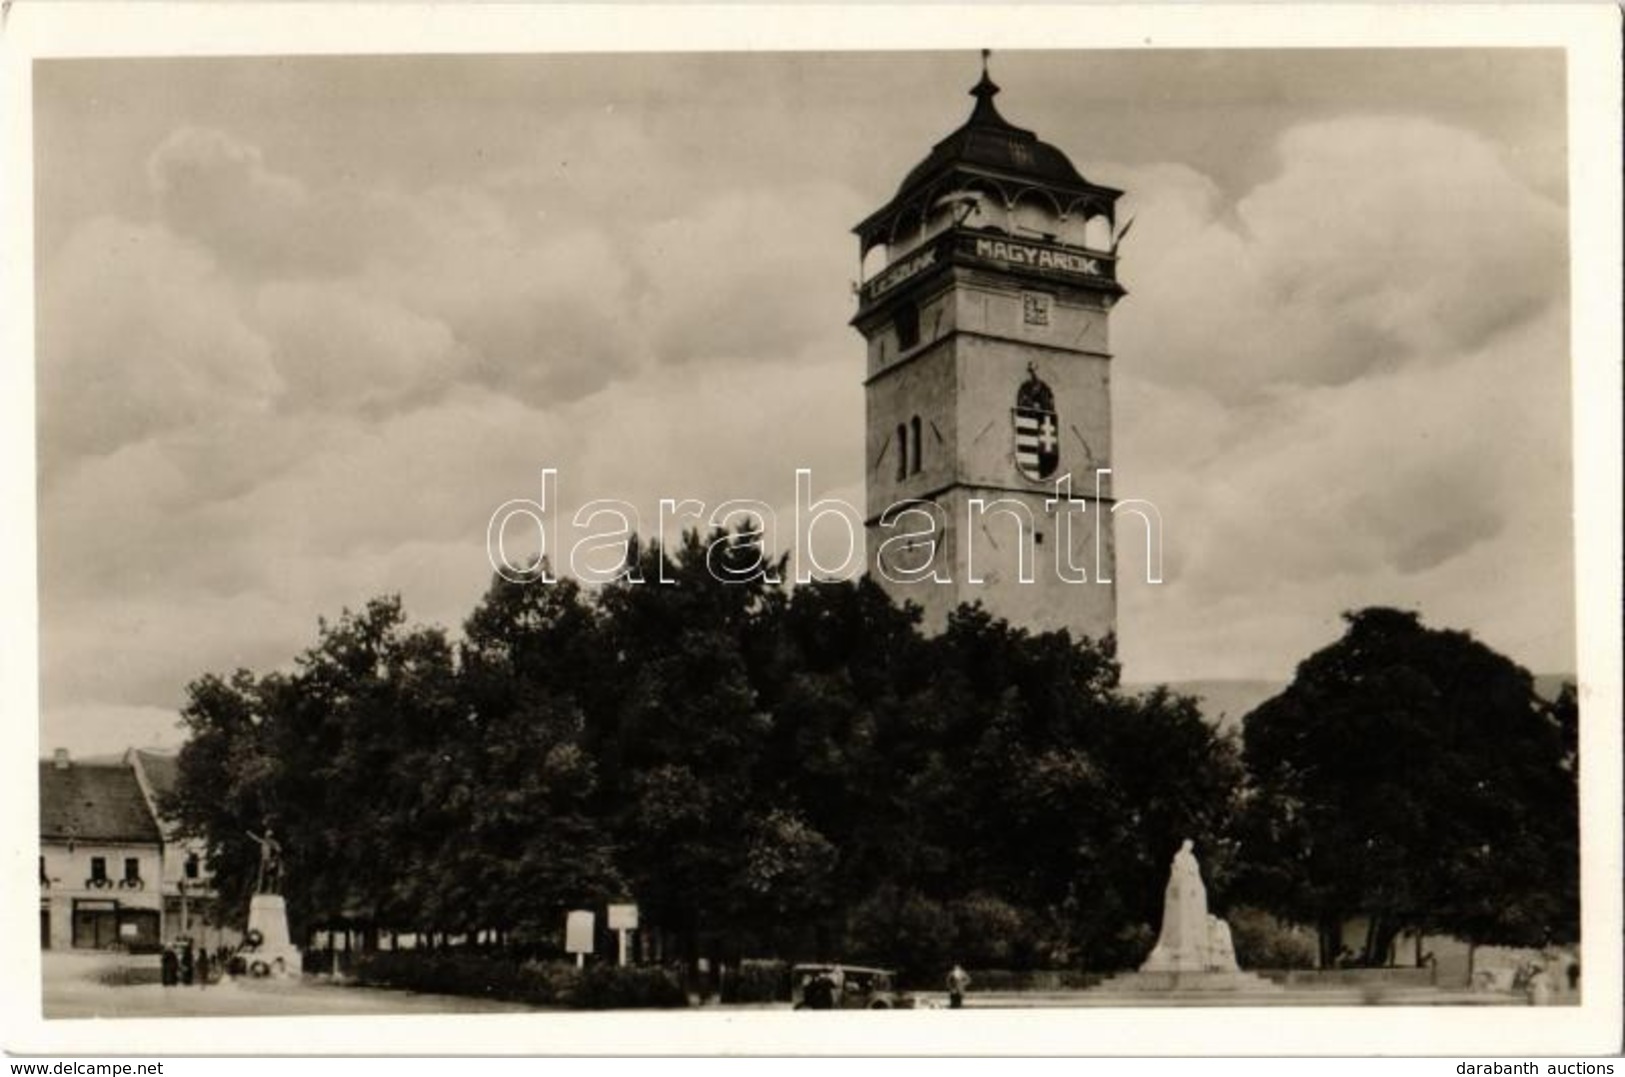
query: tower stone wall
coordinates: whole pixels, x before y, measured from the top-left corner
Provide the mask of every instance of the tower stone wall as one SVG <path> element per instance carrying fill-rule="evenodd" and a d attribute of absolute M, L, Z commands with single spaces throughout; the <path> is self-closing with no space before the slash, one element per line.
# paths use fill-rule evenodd
<path fill-rule="evenodd" d="M 991 103 L 998 90 L 984 74 L 972 116 L 908 176 L 892 201 L 857 226 L 863 255 L 876 269 L 861 285 L 854 325 L 866 337 L 866 512 L 868 569 L 895 598 L 922 606 L 928 630 L 939 628 L 960 603 L 980 601 L 996 615 L 1035 630 L 1069 629 L 1075 637 L 1100 638 L 1115 631 L 1115 552 L 1112 517 L 1109 313 L 1122 293 L 1109 244 L 1119 192 L 1084 181 L 1061 152 L 1004 120 Z"/>

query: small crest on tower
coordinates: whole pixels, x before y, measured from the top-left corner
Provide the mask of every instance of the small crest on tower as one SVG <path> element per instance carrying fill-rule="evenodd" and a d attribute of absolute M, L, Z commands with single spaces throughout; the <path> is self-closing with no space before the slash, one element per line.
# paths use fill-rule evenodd
<path fill-rule="evenodd" d="M 1029 363 L 1027 380 L 1019 387 L 1015 406 L 1012 411 L 1015 462 L 1022 475 L 1034 482 L 1049 479 L 1059 468 L 1060 423 L 1052 391 L 1038 376 L 1033 366 Z"/>

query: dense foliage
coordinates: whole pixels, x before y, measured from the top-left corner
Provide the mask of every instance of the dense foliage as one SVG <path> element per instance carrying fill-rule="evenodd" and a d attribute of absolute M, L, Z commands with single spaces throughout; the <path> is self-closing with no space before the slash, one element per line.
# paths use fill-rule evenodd
<path fill-rule="evenodd" d="M 664 960 L 844 959 L 935 977 L 953 960 L 984 968 L 1122 968 L 1141 961 L 1154 940 L 1170 855 L 1186 837 L 1195 840 L 1216 912 L 1241 898 L 1286 920 L 1324 928 L 1369 914 L 1379 934 L 1407 926 L 1451 931 L 1481 942 L 1571 938 L 1576 913 L 1573 698 L 1542 705 L 1523 670 L 1461 634 L 1432 632 L 1389 610 L 1352 615 L 1349 637 L 1305 661 L 1294 684 L 1248 720 L 1245 777 L 1240 746 L 1203 719 L 1194 701 L 1161 690 L 1134 697 L 1120 691 L 1112 643 L 1021 631 L 969 605 L 932 636 L 868 580 L 782 588 L 762 579 L 719 583 L 716 559 L 750 562 L 758 550 L 689 534 L 675 551 L 638 550 L 638 576 L 589 591 L 573 583 L 493 582 L 454 643 L 443 629 L 410 625 L 398 599 L 382 598 L 327 624 L 290 672 L 203 677 L 189 687 L 179 787 L 169 809 L 208 846 L 226 909 L 245 908 L 259 853 L 247 834 L 270 825 L 285 848 L 284 890 L 298 931 L 329 926 L 482 938 L 532 958 L 558 956 L 565 911 L 632 899 Z M 1271 953 L 1285 946 L 1260 924 L 1245 941 Z"/>
<path fill-rule="evenodd" d="M 355 978 L 360 984 L 409 990 L 417 992 L 488 998 L 537 1006 L 595 1010 L 644 1008 L 681 1008 L 688 1005 L 688 997 L 677 974 L 663 967 L 618 967 L 611 965 L 595 965 L 579 970 L 564 962 L 515 962 L 504 957 L 476 951 L 400 952 L 365 953 L 356 963 Z"/>
<path fill-rule="evenodd" d="M 1400 930 L 1437 931 L 1480 943 L 1534 946 L 1574 941 L 1578 933 L 1577 703 L 1571 686 L 1550 702 L 1537 695 L 1531 674 L 1464 633 L 1429 629 L 1411 612 L 1374 608 L 1349 614 L 1345 637 L 1304 660 L 1289 688 L 1254 711 L 1245 724 L 1245 761 L 1251 782 L 1239 820 L 1244 887 L 1273 912 L 1319 928 L 1321 963 L 1329 963 L 1351 942 L 1361 963 L 1379 963 Z M 1342 927 L 1354 915 L 1368 918 L 1364 940 L 1343 940 Z"/>
<path fill-rule="evenodd" d="M 191 685 L 175 812 L 210 847 L 227 908 L 243 908 L 258 854 L 247 834 L 271 826 L 286 849 L 285 891 L 297 926 L 450 933 L 481 931 L 537 953 L 555 952 L 565 910 L 635 899 L 646 927 L 669 940 L 668 958 L 844 958 L 933 971 L 950 959 L 1007 967 L 1126 964 L 1139 960 L 1159 913 L 1169 854 L 1188 836 L 1210 852 L 1209 874 L 1227 872 L 1224 843 L 1239 768 L 1237 747 L 1203 721 L 1193 701 L 1159 692 L 1137 699 L 1119 693 L 1112 644 L 1018 631 L 976 607 L 961 608 L 941 634 L 922 635 L 914 608 L 899 608 L 869 581 L 781 588 L 762 581 L 720 584 L 706 564 L 719 552 L 693 534 L 674 552 L 640 551 L 641 577 L 675 584 L 617 582 L 590 592 L 571 582 L 517 584 L 496 578 L 454 645 L 443 630 L 409 625 L 398 599 L 379 599 L 328 624 L 291 673 L 205 677 Z"/>

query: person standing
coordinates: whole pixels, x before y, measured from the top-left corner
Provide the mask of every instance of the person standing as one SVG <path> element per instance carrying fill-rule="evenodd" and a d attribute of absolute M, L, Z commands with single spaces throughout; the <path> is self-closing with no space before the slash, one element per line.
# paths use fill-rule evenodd
<path fill-rule="evenodd" d="M 166 987 L 174 986 L 178 983 L 179 975 L 179 962 L 173 947 L 166 945 L 161 956 L 161 984 Z"/>
<path fill-rule="evenodd" d="M 948 974 L 946 982 L 950 1008 L 955 1009 L 962 1008 L 965 992 L 971 982 L 971 978 L 961 965 L 956 963 Z"/>
<path fill-rule="evenodd" d="M 1528 997 L 1529 1004 L 1535 1006 L 1545 1006 L 1551 1004 L 1552 986 L 1551 978 L 1544 964 L 1532 963 L 1526 989 Z"/>
<path fill-rule="evenodd" d="M 185 986 L 191 986 L 194 978 L 195 958 L 192 942 L 187 940 L 182 949 L 179 960 L 180 983 Z"/>
<path fill-rule="evenodd" d="M 828 970 L 820 970 L 803 986 L 803 1004 L 807 1009 L 818 1010 L 828 1010 L 834 1008 L 835 983 Z"/>
<path fill-rule="evenodd" d="M 208 987 L 211 971 L 211 961 L 209 952 L 205 946 L 199 949 L 196 960 L 196 982 L 201 987 Z"/>

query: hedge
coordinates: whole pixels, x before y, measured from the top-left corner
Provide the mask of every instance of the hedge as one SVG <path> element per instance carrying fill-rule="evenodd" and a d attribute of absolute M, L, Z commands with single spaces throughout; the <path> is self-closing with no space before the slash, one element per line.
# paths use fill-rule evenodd
<path fill-rule="evenodd" d="M 681 1008 L 689 1003 L 679 978 L 669 970 L 657 967 L 590 966 L 583 970 L 555 962 L 523 962 L 499 956 L 441 951 L 398 951 L 362 955 L 355 961 L 355 977 L 360 984 L 421 992 L 497 999 L 541 1006 L 584 1009 Z"/>
<path fill-rule="evenodd" d="M 791 966 L 786 961 L 745 959 L 737 968 L 728 970 L 723 980 L 720 998 L 723 1003 L 760 1003 L 791 1000 Z"/>

